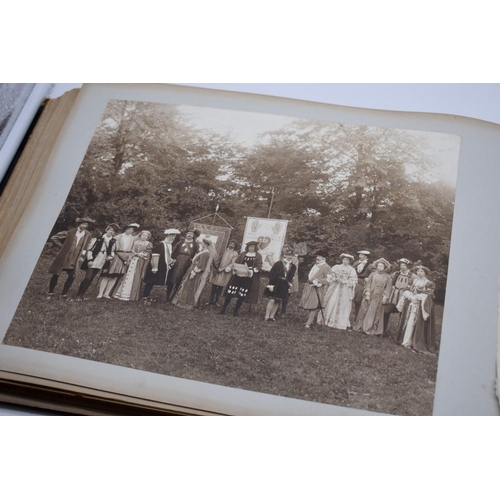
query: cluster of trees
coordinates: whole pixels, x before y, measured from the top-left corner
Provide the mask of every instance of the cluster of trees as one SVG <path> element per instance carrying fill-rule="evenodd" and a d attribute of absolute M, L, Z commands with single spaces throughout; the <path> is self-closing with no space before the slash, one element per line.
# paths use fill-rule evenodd
<path fill-rule="evenodd" d="M 134 220 L 153 232 L 155 239 L 159 239 L 167 226 L 186 228 L 190 221 L 214 212 L 216 205 L 220 205 L 220 212 L 234 228 L 233 236 L 240 240 L 243 236 L 246 216 L 266 217 L 274 194 L 271 217 L 290 220 L 287 238 L 289 243 L 306 243 L 309 254 L 321 249 L 329 252 L 332 264 L 341 252 L 368 248 L 375 258 L 383 256 L 393 261 L 401 257 L 421 261 L 433 271 L 432 279 L 437 282 L 437 300 L 444 300 L 454 201 L 454 188 L 433 176 L 433 158 L 428 155 L 424 140 L 404 131 L 298 120 L 278 130 L 265 134 L 251 146 L 245 147 L 229 136 L 194 127 L 180 107 L 136 102 L 112 101 L 108 106 L 88 150 L 64 208 L 54 229 L 59 230 L 73 224 L 76 218 L 84 214 L 94 217 L 102 227 L 113 221 L 123 225 Z"/>

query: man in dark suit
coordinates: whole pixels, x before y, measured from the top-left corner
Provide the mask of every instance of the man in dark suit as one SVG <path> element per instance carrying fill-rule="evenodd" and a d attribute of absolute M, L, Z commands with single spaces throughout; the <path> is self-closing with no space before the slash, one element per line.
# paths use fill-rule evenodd
<path fill-rule="evenodd" d="M 164 233 L 166 238 L 153 248 L 150 262 L 144 278 L 145 285 L 143 293 L 143 300 L 147 302 L 150 300 L 149 296 L 152 290 L 153 286 L 157 285 L 164 286 L 168 285 L 168 277 L 171 270 L 175 263 L 175 260 L 172 255 L 173 251 L 172 245 L 176 237 L 180 232 L 175 229 L 167 229 Z"/>
<path fill-rule="evenodd" d="M 67 279 L 63 287 L 61 297 L 66 298 L 70 288 L 75 278 L 75 274 L 78 263 L 82 261 L 89 242 L 91 238 L 91 234 L 87 229 L 89 225 L 96 222 L 92 219 L 84 217 L 76 219 L 76 223 L 79 224 L 77 228 L 66 231 L 59 232 L 51 237 L 50 241 L 60 249 L 58 254 L 50 267 L 49 272 L 52 276 L 49 286 L 49 291 L 48 298 L 52 297 L 60 275 L 63 271 L 67 273 Z"/>

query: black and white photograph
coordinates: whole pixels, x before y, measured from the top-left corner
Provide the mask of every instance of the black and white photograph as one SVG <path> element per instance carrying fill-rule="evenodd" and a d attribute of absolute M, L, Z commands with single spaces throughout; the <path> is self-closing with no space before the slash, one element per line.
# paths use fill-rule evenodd
<path fill-rule="evenodd" d="M 289 398 L 396 415 L 432 415 L 446 292 L 460 142 L 458 135 L 407 129 L 396 129 L 219 108 L 110 99 L 93 136 L 63 208 L 53 227 L 2 344 L 52 353 L 201 382 Z"/>

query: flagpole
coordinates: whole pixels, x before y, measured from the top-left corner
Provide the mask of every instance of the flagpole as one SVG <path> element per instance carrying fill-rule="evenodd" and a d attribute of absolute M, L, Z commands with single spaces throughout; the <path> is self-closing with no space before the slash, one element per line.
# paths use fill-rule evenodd
<path fill-rule="evenodd" d="M 213 225 L 215 226 L 216 218 L 218 214 L 219 206 L 219 204 L 217 204 L 214 215 L 213 221 Z"/>
<path fill-rule="evenodd" d="M 272 195 L 267 218 L 269 219 L 270 217 L 273 203 L 274 199 L 275 189 L 273 186 L 272 191 Z"/>

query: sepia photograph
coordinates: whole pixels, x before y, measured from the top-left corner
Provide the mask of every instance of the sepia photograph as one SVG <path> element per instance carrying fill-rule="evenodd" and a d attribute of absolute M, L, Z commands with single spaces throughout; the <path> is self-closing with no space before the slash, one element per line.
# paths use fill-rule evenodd
<path fill-rule="evenodd" d="M 396 415 L 432 415 L 447 281 L 460 143 L 459 135 L 368 126 L 228 109 L 124 100 L 109 100 L 63 207 L 59 213 L 2 344 L 90 360 L 169 376 L 284 397 Z"/>

